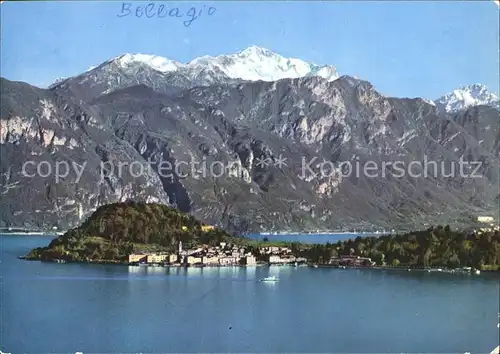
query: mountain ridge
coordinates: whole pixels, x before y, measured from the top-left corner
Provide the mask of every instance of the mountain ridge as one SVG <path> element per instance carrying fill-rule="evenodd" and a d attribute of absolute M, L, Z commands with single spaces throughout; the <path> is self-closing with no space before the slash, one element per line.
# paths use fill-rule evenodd
<path fill-rule="evenodd" d="M 121 89 L 108 91 L 106 72 L 99 69 L 68 80 L 49 90 L 1 79 L 1 175 L 2 183 L 1 226 L 56 226 L 60 229 L 79 224 L 78 205 L 86 216 L 102 204 L 132 200 L 163 203 L 194 215 L 200 220 L 230 230 L 244 231 L 285 230 L 295 231 L 390 228 L 413 229 L 425 224 L 450 224 L 463 225 L 472 221 L 477 214 L 484 215 L 498 209 L 498 165 L 499 148 L 498 109 L 482 106 L 474 107 L 453 116 L 437 112 L 434 106 L 421 99 L 388 98 L 378 93 L 371 83 L 345 76 L 331 82 L 317 77 L 286 79 L 270 82 L 258 81 L 184 87 L 179 78 L 152 71 L 140 72 L 141 76 L 122 76 L 129 79 Z M 351 176 L 302 174 L 302 161 L 330 162 L 336 166 L 343 162 L 356 163 L 394 161 L 423 161 L 426 155 L 431 160 L 458 163 L 460 158 L 482 161 L 481 179 L 431 177 Z M 53 176 L 45 178 L 28 178 L 21 175 L 23 161 L 40 162 L 72 161 L 85 167 L 77 184 L 73 173 L 55 182 Z M 162 176 L 157 166 L 163 162 L 179 165 L 204 160 L 209 164 L 218 161 L 225 165 L 225 173 L 220 177 L 198 174 Z M 115 170 L 108 176 L 101 176 L 102 164 L 146 164 L 151 160 L 153 167 L 136 178 L 127 169 L 120 175 Z M 280 167 L 275 163 L 286 158 L 287 163 Z M 270 161 L 269 166 L 262 166 L 258 161 Z M 318 165 L 311 165 L 316 173 Z"/>
<path fill-rule="evenodd" d="M 250 81 L 274 81 L 285 78 L 294 78 L 308 76 L 319 76 L 328 80 L 332 80 L 338 78 L 335 67 L 326 65 L 318 65 L 294 58 L 286 58 L 277 53 L 271 51 L 267 49 L 256 46 L 251 46 L 237 53 L 212 56 L 207 55 L 195 58 L 185 63 L 152 54 L 126 53 L 110 59 L 95 67 L 98 67 L 104 64 L 116 63 L 123 68 L 133 65 L 146 65 L 157 71 L 164 73 L 169 73 L 177 71 L 198 71 L 209 70 L 218 71 L 226 75 L 230 79 L 238 79 Z"/>
<path fill-rule="evenodd" d="M 320 77 L 328 81 L 334 81 L 341 77 L 334 65 L 318 65 L 294 58 L 286 58 L 268 49 L 253 45 L 236 53 L 213 56 L 207 55 L 195 58 L 185 63 L 152 54 L 138 54 L 126 53 L 110 59 L 90 68 L 86 71 L 73 77 L 57 79 L 49 88 L 54 88 L 69 79 L 74 78 L 97 71 L 109 71 L 109 75 L 105 79 L 110 87 L 105 92 L 124 87 L 118 83 L 111 85 L 116 76 L 122 75 L 129 76 L 124 80 L 130 84 L 133 76 L 139 72 L 143 74 L 153 70 L 148 75 L 153 77 L 152 81 L 159 80 L 176 81 L 181 87 L 207 86 L 221 83 L 226 84 L 260 80 L 270 82 L 282 79 L 290 79 L 304 77 Z M 480 84 L 473 84 L 466 86 L 462 86 L 434 100 L 424 97 L 417 97 L 423 99 L 445 113 L 454 113 L 476 105 L 487 105 L 499 108 L 499 99 L 495 94 L 488 92 L 487 86 Z M 152 84 L 151 83 L 135 79 L 136 83 Z M 103 76 L 101 72 L 97 75 Z"/>

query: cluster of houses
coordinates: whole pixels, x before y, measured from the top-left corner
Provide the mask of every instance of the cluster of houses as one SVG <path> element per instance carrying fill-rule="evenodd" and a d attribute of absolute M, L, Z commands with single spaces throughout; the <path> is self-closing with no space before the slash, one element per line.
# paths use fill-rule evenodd
<path fill-rule="evenodd" d="M 195 249 L 184 250 L 182 247 L 182 242 L 179 242 L 177 252 L 173 253 L 136 253 L 128 255 L 128 263 L 132 265 L 136 264 L 153 265 L 188 266 L 230 266 L 243 265 L 252 266 L 258 263 L 266 263 L 272 265 L 294 265 L 305 264 L 308 262 L 306 258 L 298 257 L 292 253 L 292 249 L 287 247 L 269 246 L 259 247 L 258 258 L 247 248 L 222 242 L 217 246 L 203 245 Z M 370 258 L 357 256 L 345 256 L 331 257 L 329 264 L 333 266 L 368 267 L 376 265 Z"/>
<path fill-rule="evenodd" d="M 218 246 L 213 246 L 203 245 L 196 249 L 182 250 L 182 242 L 180 242 L 177 253 L 136 253 L 128 255 L 128 264 L 135 264 L 162 265 L 181 266 L 225 266 L 246 265 L 251 266 L 258 264 L 258 259 L 249 251 L 242 247 L 221 242 Z M 266 263 L 271 264 L 280 265 L 306 263 L 307 259 L 293 256 L 291 249 L 286 247 L 262 247 L 260 250 L 260 259 Z"/>
<path fill-rule="evenodd" d="M 268 262 L 270 264 L 280 265 L 301 263 L 305 263 L 307 262 L 306 258 L 296 257 L 292 254 L 292 250 L 287 247 L 261 247 L 260 252 Z"/>
<path fill-rule="evenodd" d="M 182 250 L 182 242 L 180 242 L 178 252 L 171 254 L 164 253 L 130 254 L 128 260 L 129 264 L 173 265 L 182 266 L 222 266 L 245 265 L 257 265 L 257 259 L 251 252 L 247 252 L 244 248 L 222 242 L 217 246 L 213 247 L 206 245 L 200 247 L 196 249 L 186 250 Z"/>

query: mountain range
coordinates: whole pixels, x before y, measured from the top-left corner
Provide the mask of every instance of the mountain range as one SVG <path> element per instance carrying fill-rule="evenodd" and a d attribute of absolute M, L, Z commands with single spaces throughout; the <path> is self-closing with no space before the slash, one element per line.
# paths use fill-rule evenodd
<path fill-rule="evenodd" d="M 384 97 L 370 83 L 348 75 L 339 75 L 334 66 L 321 66 L 283 57 L 271 51 L 254 46 L 233 55 L 197 58 L 186 64 L 151 55 L 127 54 L 109 60 L 79 75 L 57 81 L 46 90 L 28 84 L 1 79 L 0 171 L 1 177 L 0 226 L 53 227 L 67 228 L 75 225 L 100 205 L 130 199 L 168 204 L 208 222 L 235 231 L 291 230 L 296 231 L 351 228 L 416 228 L 435 223 L 466 225 L 477 215 L 498 213 L 500 197 L 499 190 L 500 142 L 498 98 L 481 85 L 466 86 L 435 100 Z M 410 175 L 394 176 L 394 165 L 398 162 L 407 166 L 414 162 L 433 161 L 445 165 L 446 173 L 436 173 L 425 178 Z M 70 169 L 66 176 L 28 177 L 22 171 L 28 160 L 31 164 L 29 174 L 34 175 L 34 166 L 54 167 L 59 162 L 68 162 Z M 368 162 L 383 167 L 377 176 L 345 174 L 348 164 L 365 166 Z M 456 173 L 462 160 L 478 162 L 477 178 Z M 163 164 L 182 167 L 182 171 L 166 175 L 160 170 Z M 203 173 L 202 165 L 225 167 L 225 173 Z M 137 176 L 130 166 L 149 165 Z M 198 166 L 195 173 L 184 169 L 195 162 Z M 416 166 L 413 172 L 424 172 L 423 166 Z M 328 174 L 318 169 L 330 166 Z"/>

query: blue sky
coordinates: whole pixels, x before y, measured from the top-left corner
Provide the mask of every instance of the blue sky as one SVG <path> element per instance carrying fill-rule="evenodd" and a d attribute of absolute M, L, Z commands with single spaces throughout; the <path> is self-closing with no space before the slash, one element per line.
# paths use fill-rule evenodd
<path fill-rule="evenodd" d="M 492 1 L 384 1 L 252 2 L 155 2 L 155 11 L 161 3 L 168 10 L 177 6 L 184 14 L 193 6 L 202 14 L 186 28 L 182 19 L 173 17 L 159 18 L 137 17 L 133 14 L 119 18 L 123 3 L 118 1 L 68 2 L 49 2 L 5 2 L 0 5 L 2 33 L 1 54 L 1 76 L 45 87 L 57 78 L 75 75 L 110 58 L 126 53 L 154 54 L 184 62 L 203 55 L 214 55 L 237 52 L 251 45 L 257 45 L 276 51 L 284 56 L 295 57 L 318 64 L 333 64 L 341 74 L 347 74 L 371 81 L 381 93 L 392 96 L 436 98 L 459 86 L 475 83 L 485 83 L 492 92 L 499 92 L 499 7 Z M 130 2 L 132 7 L 145 6 L 150 2 Z M 210 6 L 216 9 L 210 17 L 207 12 Z"/>

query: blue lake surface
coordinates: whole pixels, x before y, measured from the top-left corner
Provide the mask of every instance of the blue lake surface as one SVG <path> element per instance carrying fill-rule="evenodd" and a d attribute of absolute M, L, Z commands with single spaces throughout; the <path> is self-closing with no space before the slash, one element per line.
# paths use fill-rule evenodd
<path fill-rule="evenodd" d="M 98 353 L 135 352 L 257 352 L 276 353 L 280 352 L 407 353 L 462 353 L 466 352 L 487 353 L 498 345 L 499 331 L 498 327 L 499 299 L 498 277 L 491 275 L 470 276 L 416 272 L 342 269 L 280 267 L 179 269 L 30 262 L 16 259 L 32 248 L 48 244 L 51 238 L 47 236 L 5 236 L 0 236 L 1 247 L 1 324 L 0 351 L 15 353 L 67 353 L 79 351 Z M 278 283 L 261 283 L 257 280 L 268 275 L 280 277 Z"/>

